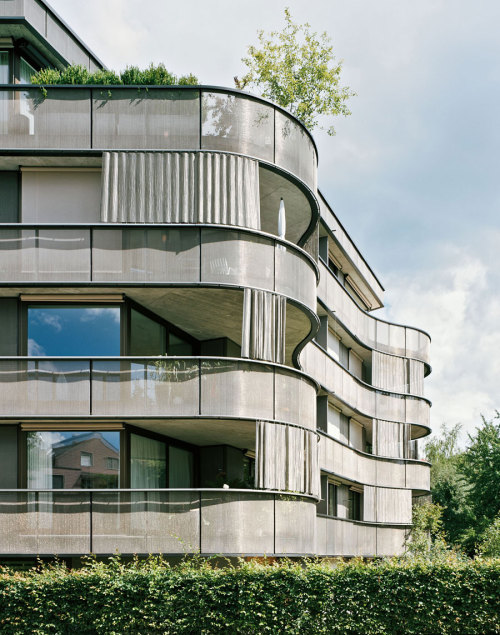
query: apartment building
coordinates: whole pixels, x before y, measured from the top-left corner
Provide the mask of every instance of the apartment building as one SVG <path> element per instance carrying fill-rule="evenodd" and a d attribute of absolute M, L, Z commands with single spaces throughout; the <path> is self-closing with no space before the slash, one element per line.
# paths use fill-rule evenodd
<path fill-rule="evenodd" d="M 262 556 L 382 556 L 402 553 L 411 521 L 412 500 L 429 492 L 429 464 L 418 459 L 417 440 L 429 433 L 429 402 L 423 395 L 423 379 L 429 372 L 429 336 L 421 330 L 376 319 L 374 311 L 383 305 L 383 287 L 317 188 L 317 146 L 305 126 L 279 106 L 237 90 L 208 86 L 162 87 L 30 86 L 30 76 L 41 67 L 80 63 L 95 71 L 103 65 L 43 0 L 0 0 L 0 559 L 114 554 L 187 553 Z"/>

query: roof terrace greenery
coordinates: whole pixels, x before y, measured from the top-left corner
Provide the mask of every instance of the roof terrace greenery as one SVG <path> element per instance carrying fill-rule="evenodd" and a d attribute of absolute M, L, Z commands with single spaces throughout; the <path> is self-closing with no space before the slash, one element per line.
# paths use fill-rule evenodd
<path fill-rule="evenodd" d="M 182 76 L 178 76 L 168 71 L 163 62 L 155 66 L 152 62 L 148 67 L 142 70 L 136 66 L 128 66 L 122 71 L 118 73 L 112 70 L 98 70 L 92 73 L 82 65 L 71 65 L 63 70 L 44 68 L 31 76 L 32 84 L 44 86 L 53 85 L 133 85 L 142 86 L 161 85 L 165 86 L 176 85 L 199 85 L 198 78 L 192 74 Z"/>

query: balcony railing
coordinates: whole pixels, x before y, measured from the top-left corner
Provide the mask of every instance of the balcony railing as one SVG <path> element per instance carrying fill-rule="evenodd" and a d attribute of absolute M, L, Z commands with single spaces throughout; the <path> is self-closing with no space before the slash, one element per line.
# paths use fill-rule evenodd
<path fill-rule="evenodd" d="M 311 429 L 316 428 L 316 384 L 306 375 L 294 369 L 287 369 L 271 363 L 230 358 L 190 357 L 158 357 L 154 358 L 114 357 L 109 358 L 11 357 L 0 359 L 0 381 L 2 396 L 0 411 L 2 418 L 41 416 L 77 417 L 82 416 L 111 416 L 115 418 L 182 417 L 211 417 L 274 420 L 295 424 Z"/>
<path fill-rule="evenodd" d="M 301 361 L 304 369 L 332 394 L 355 410 L 369 418 L 391 422 L 408 423 L 417 427 L 412 437 L 420 437 L 428 432 L 430 413 L 430 402 L 422 397 L 395 393 L 376 388 L 366 384 L 352 375 L 315 343 L 311 342 L 306 345 L 301 354 Z"/>
<path fill-rule="evenodd" d="M 320 434 L 319 459 L 320 468 L 331 473 L 341 473 L 343 477 L 351 481 L 377 487 L 385 487 L 404 488 L 419 491 L 430 491 L 430 466 L 427 462 L 396 458 L 380 457 L 364 453 L 341 443 L 325 434 Z"/>
<path fill-rule="evenodd" d="M 0 555 L 79 555 L 92 553 L 99 554 L 144 554 L 155 553 L 178 554 L 196 552 L 203 554 L 269 554 L 286 555 L 313 554 L 315 546 L 316 509 L 315 499 L 276 492 L 252 490 L 177 490 L 0 490 Z"/>
<path fill-rule="evenodd" d="M 22 282 L 167 283 L 201 283 L 259 288 L 285 295 L 305 305 L 315 313 L 316 307 L 317 266 L 304 251 L 291 243 L 274 238 L 264 233 L 227 227 L 216 228 L 204 226 L 171 225 L 156 227 L 105 226 L 105 225 L 61 227 L 48 225 L 6 225 L 0 225 L 0 282 Z"/>
<path fill-rule="evenodd" d="M 91 87 L 80 86 L 47 88 L 45 95 L 40 87 L 10 86 L 0 89 L 0 146 L 7 149 L 68 150 L 191 150 L 202 149 L 226 151 L 248 155 L 279 166 L 297 176 L 315 192 L 316 186 L 317 159 L 315 146 L 310 134 L 299 121 L 282 109 L 265 100 L 236 91 L 215 87 Z"/>
<path fill-rule="evenodd" d="M 376 318 L 362 311 L 355 303 L 335 277 L 322 262 L 319 262 L 320 282 L 318 288 L 318 299 L 323 302 L 328 309 L 335 313 L 335 317 L 356 337 L 369 348 L 399 356 L 414 358 L 429 364 L 430 337 L 425 332 L 415 328 L 390 323 Z"/>

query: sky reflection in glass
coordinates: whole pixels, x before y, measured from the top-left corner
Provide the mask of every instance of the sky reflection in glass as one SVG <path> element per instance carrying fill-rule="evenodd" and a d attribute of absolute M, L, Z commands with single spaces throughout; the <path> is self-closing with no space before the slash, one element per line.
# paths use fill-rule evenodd
<path fill-rule="evenodd" d="M 80 306 L 76 307 L 60 306 L 33 306 L 28 308 L 28 356 L 83 356 L 87 357 L 102 356 L 120 356 L 120 307 Z"/>

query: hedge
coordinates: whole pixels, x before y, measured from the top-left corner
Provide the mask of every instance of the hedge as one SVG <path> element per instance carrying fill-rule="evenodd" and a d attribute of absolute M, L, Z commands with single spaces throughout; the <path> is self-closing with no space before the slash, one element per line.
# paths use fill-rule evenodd
<path fill-rule="evenodd" d="M 271 633 L 316 634 L 320 633 L 397 634 L 437 635 L 447 633 L 455 635 L 499 633 L 498 612 L 500 559 L 434 563 L 422 561 L 366 563 L 358 561 L 331 563 L 318 562 L 274 565 L 242 562 L 237 566 L 217 568 L 200 560 L 171 567 L 160 559 L 124 564 L 115 558 L 105 564 L 94 562 L 70 572 L 61 565 L 23 572 L 3 569 L 0 575 L 0 633 L 66 634 L 183 633 Z"/>

